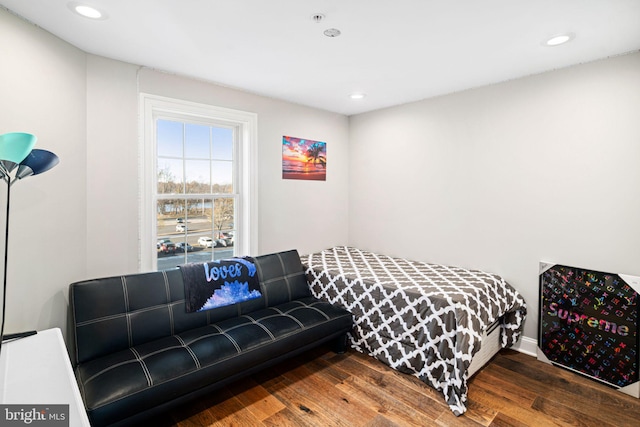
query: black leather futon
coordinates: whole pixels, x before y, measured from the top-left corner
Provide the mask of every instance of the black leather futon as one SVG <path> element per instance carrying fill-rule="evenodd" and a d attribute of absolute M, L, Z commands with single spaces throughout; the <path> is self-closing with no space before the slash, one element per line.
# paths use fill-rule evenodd
<path fill-rule="evenodd" d="M 186 313 L 183 276 L 179 268 L 78 282 L 70 285 L 70 304 L 72 315 L 72 338 L 75 342 L 75 373 L 92 426 L 137 424 L 150 416 L 202 395 L 249 374 L 328 341 L 334 341 L 338 351 L 344 351 L 347 332 L 352 328 L 352 315 L 345 310 L 312 297 L 298 253 L 294 250 L 254 258 L 262 297 L 228 306 L 192 313 Z"/>

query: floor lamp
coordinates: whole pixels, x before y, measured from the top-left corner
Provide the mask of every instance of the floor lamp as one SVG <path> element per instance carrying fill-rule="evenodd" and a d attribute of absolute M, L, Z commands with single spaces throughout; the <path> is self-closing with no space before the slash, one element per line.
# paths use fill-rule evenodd
<path fill-rule="evenodd" d="M 0 135 L 0 178 L 7 184 L 7 190 L 5 239 L 2 314 L 0 330 L 0 352 L 3 339 L 16 338 L 32 334 L 28 333 L 11 334 L 5 337 L 4 332 L 6 306 L 7 272 L 9 229 L 10 195 L 12 185 L 23 178 L 45 172 L 59 163 L 59 158 L 53 153 L 46 150 L 33 149 L 37 139 L 33 134 L 15 132 Z"/>

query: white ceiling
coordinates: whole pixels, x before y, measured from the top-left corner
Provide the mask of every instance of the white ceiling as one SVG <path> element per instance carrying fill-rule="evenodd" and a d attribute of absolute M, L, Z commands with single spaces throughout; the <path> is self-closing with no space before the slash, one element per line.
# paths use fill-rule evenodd
<path fill-rule="evenodd" d="M 503 81 L 621 54 L 640 50 L 640 0 L 269 0 L 85 0 L 108 14 L 108 19 L 93 21 L 72 13 L 67 0 L 0 0 L 3 6 L 86 52 L 196 78 L 283 100 L 350 115 Z M 567 32 L 575 33 L 575 39 L 564 45 L 546 48 L 541 42 L 549 36 Z M 332 39 L 322 34 L 327 28 L 338 28 L 343 34 Z M 352 100 L 347 96 L 356 90 L 368 94 L 363 100 Z M 312 15 L 322 13 L 327 17 L 320 23 L 313 22 Z"/>

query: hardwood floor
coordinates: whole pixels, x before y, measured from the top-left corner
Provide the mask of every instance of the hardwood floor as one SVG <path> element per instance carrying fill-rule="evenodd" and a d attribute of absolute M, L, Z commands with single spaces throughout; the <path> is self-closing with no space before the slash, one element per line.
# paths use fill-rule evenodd
<path fill-rule="evenodd" d="M 503 350 L 486 366 L 470 380 L 468 410 L 462 417 L 455 417 L 440 394 L 414 377 L 396 372 L 374 359 L 351 350 L 341 356 L 321 347 L 216 392 L 210 397 L 180 408 L 149 424 L 180 427 L 197 426 L 435 426 L 640 426 L 640 400 L 563 369 L 542 363 L 532 357 L 510 350 Z"/>

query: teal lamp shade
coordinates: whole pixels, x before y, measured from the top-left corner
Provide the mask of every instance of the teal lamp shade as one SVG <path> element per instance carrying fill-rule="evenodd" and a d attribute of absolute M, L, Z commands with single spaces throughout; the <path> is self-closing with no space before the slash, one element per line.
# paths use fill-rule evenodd
<path fill-rule="evenodd" d="M 0 159 L 6 171 L 10 172 L 21 162 L 25 159 L 32 149 L 36 142 L 37 138 L 32 134 L 17 132 L 13 132 L 0 135 Z"/>
<path fill-rule="evenodd" d="M 18 170 L 16 173 L 16 178 L 21 179 L 28 176 L 35 175 L 45 172 L 57 165 L 59 162 L 59 157 L 50 151 L 39 149 L 34 149 L 19 163 Z"/>

